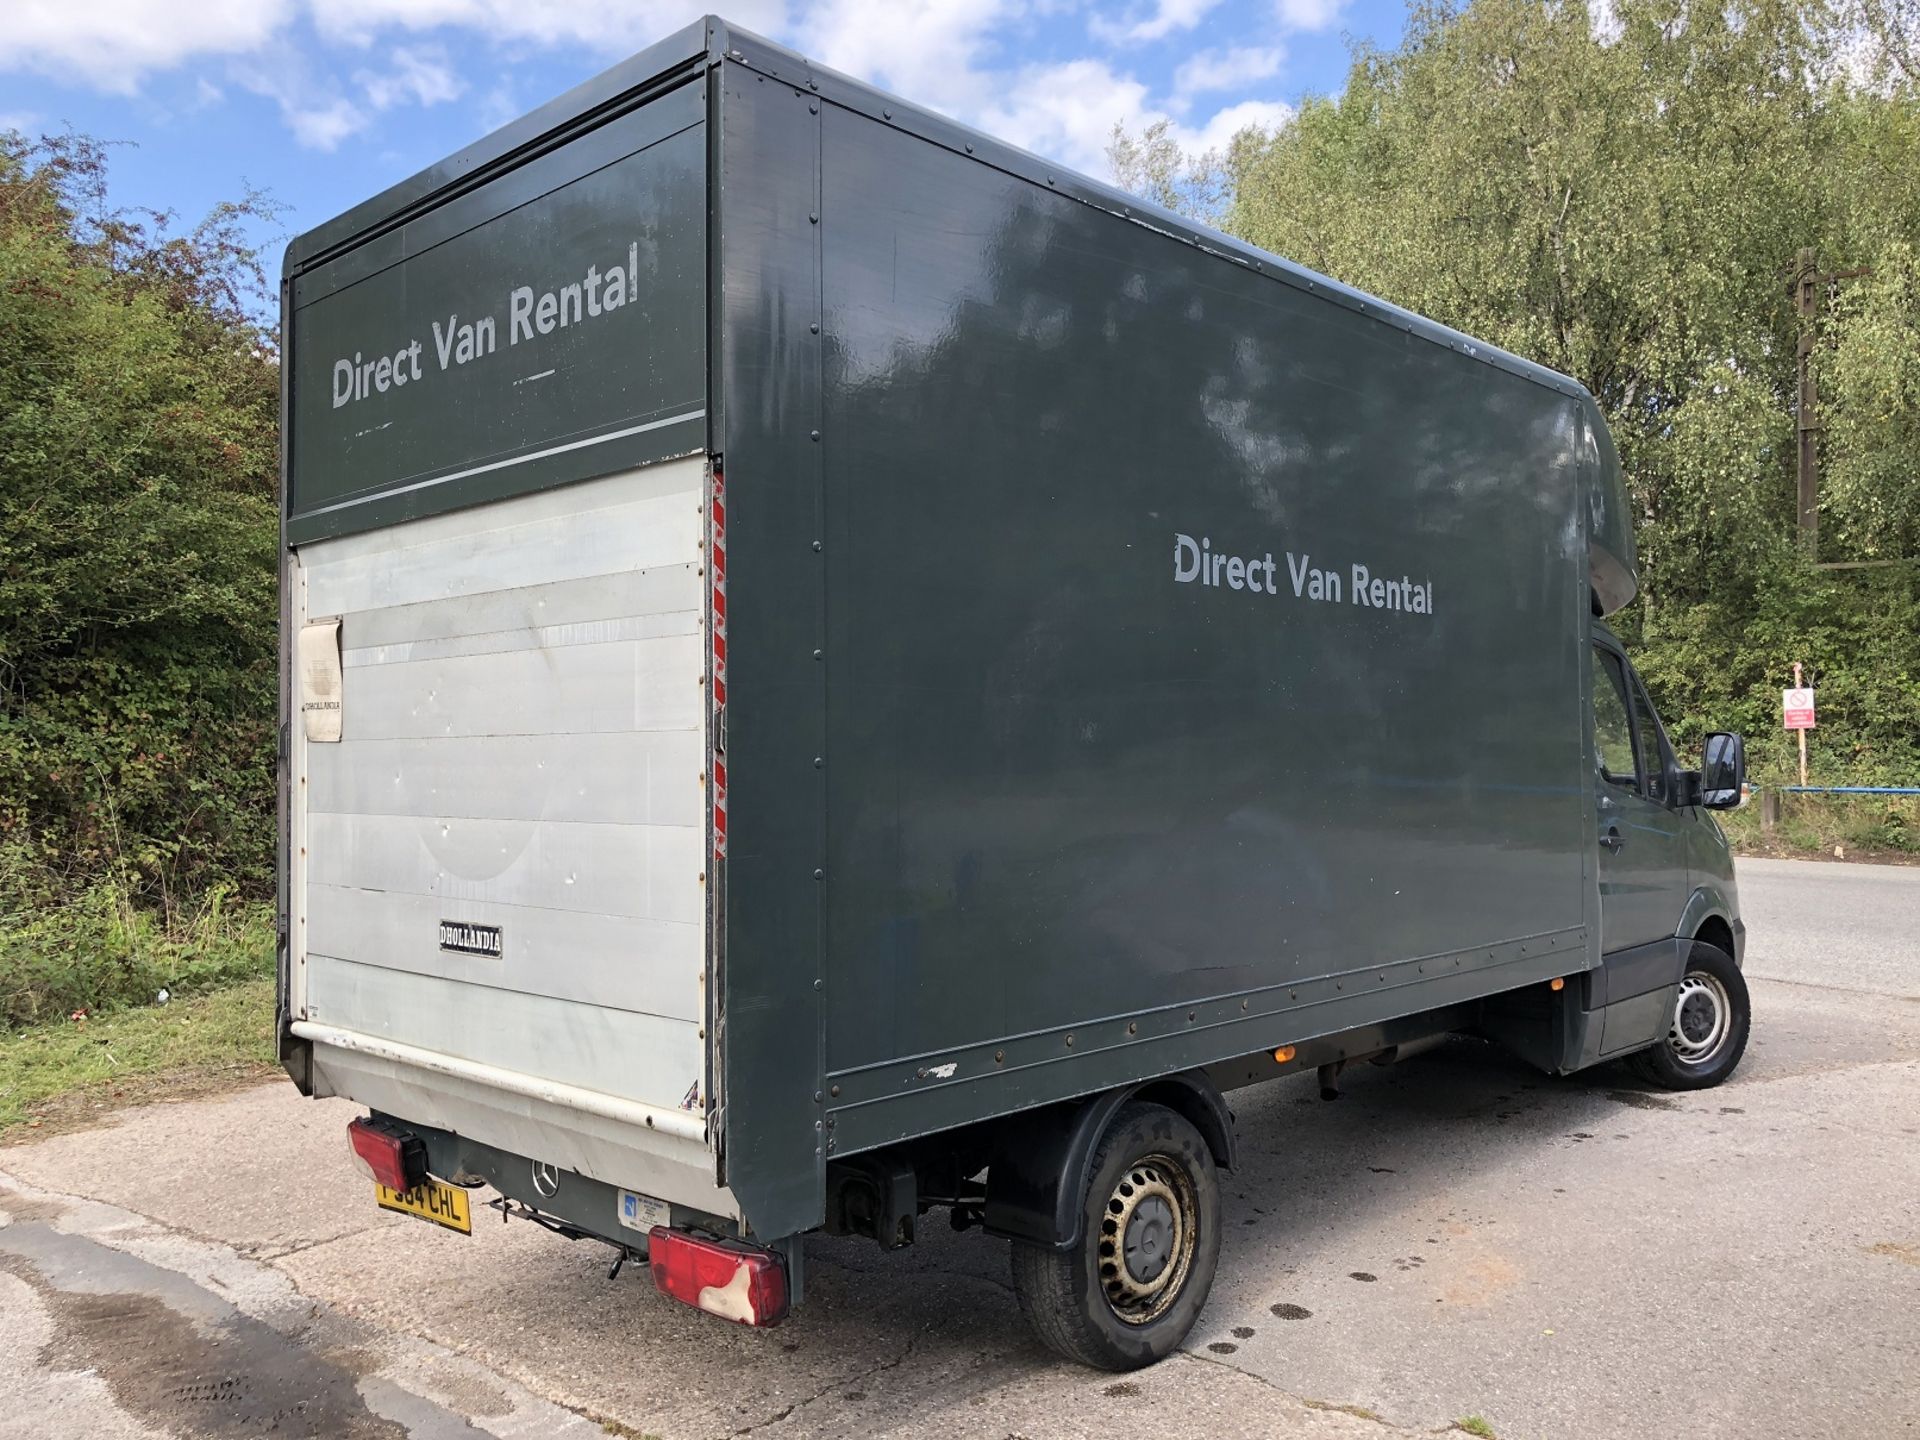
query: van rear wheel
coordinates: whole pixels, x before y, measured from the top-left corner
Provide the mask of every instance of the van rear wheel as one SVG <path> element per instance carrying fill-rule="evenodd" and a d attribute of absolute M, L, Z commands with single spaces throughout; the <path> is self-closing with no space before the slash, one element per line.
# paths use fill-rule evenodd
<path fill-rule="evenodd" d="M 1709 943 L 1695 941 L 1677 992 L 1666 1035 L 1654 1046 L 1632 1057 L 1630 1064 L 1646 1081 L 1670 1090 L 1704 1089 L 1720 1084 L 1731 1075 L 1741 1059 L 1749 1037 L 1751 1018 L 1748 991 L 1741 971 L 1727 952 Z"/>
<path fill-rule="evenodd" d="M 1068 1252 L 1017 1242 L 1011 1255 L 1014 1287 L 1023 1312 L 1041 1339 L 1059 1354 L 1097 1368 L 1119 1371 L 1150 1365 L 1173 1351 L 1191 1330 L 1206 1300 L 1218 1260 L 1220 1196 L 1217 1170 L 1207 1142 L 1188 1120 L 1164 1106 L 1133 1101 L 1117 1111 L 1095 1151 L 1082 1204 L 1082 1235 Z"/>

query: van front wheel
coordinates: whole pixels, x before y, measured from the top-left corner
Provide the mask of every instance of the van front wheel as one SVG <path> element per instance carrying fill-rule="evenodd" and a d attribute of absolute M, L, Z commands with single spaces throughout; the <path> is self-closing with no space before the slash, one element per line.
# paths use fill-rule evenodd
<path fill-rule="evenodd" d="M 1188 1120 L 1164 1106 L 1133 1101 L 1118 1110 L 1095 1151 L 1082 1204 L 1081 1241 L 1067 1252 L 1016 1241 L 1011 1259 L 1014 1288 L 1023 1312 L 1041 1339 L 1059 1354 L 1097 1368 L 1120 1371 L 1149 1365 L 1171 1353 L 1191 1330 L 1206 1300 L 1218 1260 L 1220 1199 L 1217 1169 L 1206 1141 Z"/>
<path fill-rule="evenodd" d="M 1731 1075 L 1741 1058 L 1748 1040 L 1751 1020 L 1748 991 L 1742 973 L 1729 954 L 1712 944 L 1696 941 L 1692 946 L 1665 1036 L 1654 1046 L 1632 1057 L 1632 1066 L 1649 1082 L 1672 1091 L 1715 1087 Z"/>

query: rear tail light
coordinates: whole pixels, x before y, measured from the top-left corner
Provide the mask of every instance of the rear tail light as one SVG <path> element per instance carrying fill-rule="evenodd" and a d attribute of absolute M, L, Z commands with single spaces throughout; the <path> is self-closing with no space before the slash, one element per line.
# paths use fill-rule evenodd
<path fill-rule="evenodd" d="M 349 1123 L 350 1151 L 362 1170 L 379 1184 L 395 1191 L 405 1191 L 420 1183 L 426 1176 L 426 1154 L 424 1142 L 417 1137 L 387 1122 L 364 1116 Z"/>
<path fill-rule="evenodd" d="M 788 1310 L 788 1292 L 785 1271 L 778 1257 L 767 1251 L 697 1237 L 658 1225 L 649 1232 L 648 1261 L 656 1287 L 665 1294 L 713 1315 L 747 1325 L 772 1326 L 784 1318 Z"/>

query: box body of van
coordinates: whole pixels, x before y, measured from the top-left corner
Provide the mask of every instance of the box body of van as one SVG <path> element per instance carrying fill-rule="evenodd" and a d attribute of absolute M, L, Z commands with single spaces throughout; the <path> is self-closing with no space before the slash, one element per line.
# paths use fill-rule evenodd
<path fill-rule="evenodd" d="M 1633 596 L 1635 557 L 1619 466 L 1594 401 L 1574 382 L 1026 155 L 709 19 L 292 244 L 285 270 L 282 1057 L 304 1090 L 361 1101 L 392 1200 L 490 1185 L 504 1208 L 653 1257 L 664 1289 L 684 1237 L 778 1275 L 780 1304 L 714 1299 L 731 1318 L 770 1319 L 802 1286 L 797 1235 L 826 1226 L 900 1244 L 931 1205 L 1009 1237 L 1042 1268 L 1081 1254 L 1103 1136 L 1155 1109 L 1192 1128 L 1214 1168 L 1233 1158 L 1223 1092 L 1238 1083 L 1383 1056 L 1431 1033 L 1477 1031 L 1558 1072 L 1641 1050 L 1682 1063 L 1686 1013 L 1716 1033 L 1715 1065 L 1746 1026 L 1731 861 L 1704 803 L 1737 798 L 1738 743 L 1725 736 L 1705 775 L 1680 768 L 1629 665 L 1596 619 Z M 1167 1269 L 1122 1282 L 1112 1343 L 1041 1332 L 1096 1364 L 1154 1359 L 1180 1316 Z M 1204 1201 L 1170 1130 L 1165 1230 L 1202 1283 Z M 1729 956 L 1734 978 L 1685 1009 L 1702 948 Z"/>

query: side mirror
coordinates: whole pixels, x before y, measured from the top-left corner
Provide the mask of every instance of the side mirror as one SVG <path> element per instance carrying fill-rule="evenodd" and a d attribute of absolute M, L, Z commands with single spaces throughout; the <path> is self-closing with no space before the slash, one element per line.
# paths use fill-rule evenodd
<path fill-rule="evenodd" d="M 1700 804 L 1708 809 L 1725 810 L 1737 808 L 1742 801 L 1745 776 L 1744 744 L 1740 735 L 1727 732 L 1716 732 L 1708 735 L 1704 741 L 1700 788 Z"/>

